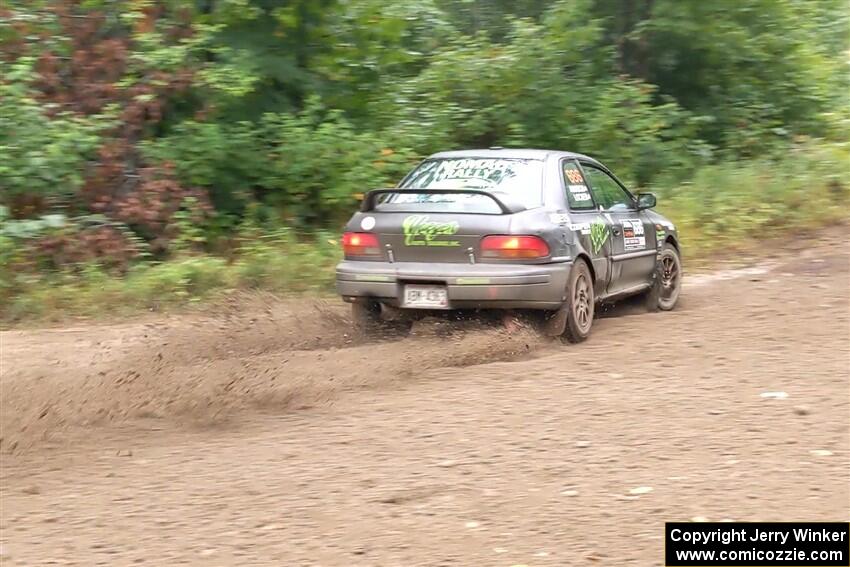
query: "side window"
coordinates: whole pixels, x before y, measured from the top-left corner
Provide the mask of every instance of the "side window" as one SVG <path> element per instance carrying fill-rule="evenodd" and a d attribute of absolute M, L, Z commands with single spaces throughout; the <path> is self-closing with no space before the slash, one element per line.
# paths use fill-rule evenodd
<path fill-rule="evenodd" d="M 592 210 L 596 208 L 583 176 L 575 161 L 563 161 L 562 164 L 563 175 L 569 207 L 572 210 Z"/>
<path fill-rule="evenodd" d="M 600 169 L 588 164 L 583 164 L 583 168 L 587 176 L 593 196 L 603 210 L 629 210 L 634 208 L 634 202 L 630 195 L 609 175 Z"/>

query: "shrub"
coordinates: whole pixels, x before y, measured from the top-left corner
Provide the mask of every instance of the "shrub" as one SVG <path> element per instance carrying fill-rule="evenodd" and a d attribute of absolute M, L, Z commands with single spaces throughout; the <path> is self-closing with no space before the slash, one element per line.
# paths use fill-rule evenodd
<path fill-rule="evenodd" d="M 731 161 L 703 167 L 697 171 L 690 181 L 656 189 L 659 194 L 659 209 L 677 223 L 687 250 L 696 255 L 731 245 L 740 245 L 755 239 L 762 239 L 795 230 L 814 229 L 840 219 L 847 219 L 850 202 L 850 184 L 845 175 L 850 169 L 850 146 L 820 144 L 813 141 L 805 141 L 778 158 L 737 162 Z"/>

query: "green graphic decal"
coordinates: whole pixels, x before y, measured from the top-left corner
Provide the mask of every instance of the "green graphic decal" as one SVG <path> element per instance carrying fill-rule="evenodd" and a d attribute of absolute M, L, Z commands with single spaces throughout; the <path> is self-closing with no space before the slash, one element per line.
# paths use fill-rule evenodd
<path fill-rule="evenodd" d="M 607 225 L 600 219 L 595 219 L 590 227 L 590 237 L 593 253 L 596 254 L 601 250 L 608 238 L 609 232 Z"/>
<path fill-rule="evenodd" d="M 490 283 L 490 278 L 484 277 L 460 277 L 455 279 L 455 283 L 459 285 L 486 285 Z"/>
<path fill-rule="evenodd" d="M 666 231 L 664 226 L 660 224 L 655 224 L 656 234 L 656 244 L 657 248 L 661 248 L 666 237 Z"/>
<path fill-rule="evenodd" d="M 428 215 L 413 215 L 405 218 L 402 225 L 404 233 L 404 242 L 406 246 L 460 246 L 460 241 L 452 240 L 439 239 L 439 237 L 455 235 L 459 229 L 459 225 L 456 221 L 446 222 L 442 222 L 430 221 Z"/>

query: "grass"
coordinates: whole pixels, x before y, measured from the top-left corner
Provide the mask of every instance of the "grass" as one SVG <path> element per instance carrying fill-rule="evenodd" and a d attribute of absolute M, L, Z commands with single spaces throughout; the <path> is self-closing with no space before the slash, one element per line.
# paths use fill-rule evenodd
<path fill-rule="evenodd" d="M 759 242 L 789 234 L 807 232 L 848 219 L 850 202 L 850 147 L 843 145 L 811 146 L 788 152 L 781 161 L 764 160 L 713 165 L 700 169 L 690 182 L 657 189 L 659 200 L 658 210 L 676 223 L 686 252 L 691 258 L 702 259 L 716 252 L 757 247 Z"/>
<path fill-rule="evenodd" d="M 7 297 L 0 309 L 0 321 L 6 324 L 27 321 L 57 320 L 71 316 L 93 317 L 103 315 L 121 315 L 144 311 L 155 311 L 202 302 L 222 295 L 234 290 L 261 289 L 283 294 L 327 291 L 333 288 L 334 268 L 341 255 L 338 244 L 324 234 L 297 241 L 287 234 L 274 232 L 239 249 L 232 259 L 209 255 L 184 255 L 159 263 L 148 262 L 135 264 L 124 276 L 118 277 L 93 264 L 62 272 L 6 275 L 6 279 L 13 278 L 15 291 L 4 293 Z"/>
<path fill-rule="evenodd" d="M 96 266 L 89 265 L 62 272 L 3 273 L 0 264 L 0 321 L 6 324 L 27 321 L 55 320 L 71 316 L 123 315 L 146 310 L 159 310 L 202 302 L 233 290 L 260 289 L 283 294 L 319 292 L 328 293 L 333 290 L 334 266 L 342 254 L 334 234 L 316 234 L 296 240 L 288 230 L 282 229 L 245 239 L 231 259 L 211 255 L 183 254 L 162 263 L 140 262 L 119 278 Z M 850 147 L 841 145 L 807 147 L 789 152 L 781 161 L 764 160 L 713 165 L 700 169 L 689 182 L 650 187 L 659 196 L 659 210 L 677 224 L 687 261 L 705 263 L 717 253 L 727 256 L 736 249 L 756 249 L 769 239 L 813 230 L 847 220 L 850 201 Z"/>

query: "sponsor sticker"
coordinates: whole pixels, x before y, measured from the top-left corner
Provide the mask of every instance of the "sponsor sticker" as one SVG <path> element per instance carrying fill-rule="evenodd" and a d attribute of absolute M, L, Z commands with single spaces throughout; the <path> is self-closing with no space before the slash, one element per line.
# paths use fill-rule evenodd
<path fill-rule="evenodd" d="M 591 232 L 591 223 L 587 222 L 582 223 L 574 223 L 569 226 L 570 230 L 575 231 L 573 232 L 578 232 L 582 235 L 589 235 Z"/>
<path fill-rule="evenodd" d="M 562 225 L 566 225 L 569 221 L 569 215 L 562 213 L 553 213 L 549 215 L 549 219 L 552 223 Z"/>
<path fill-rule="evenodd" d="M 640 219 L 626 219 L 622 221 L 624 245 L 624 250 L 628 251 L 633 250 L 640 250 L 646 247 L 645 237 L 643 224 Z"/>
<path fill-rule="evenodd" d="M 407 246 L 436 246 L 455 247 L 460 246 L 460 241 L 444 238 L 452 236 L 458 232 L 459 228 L 458 222 L 454 221 L 447 222 L 431 221 L 429 216 L 425 215 L 412 215 L 407 217 L 403 220 L 402 225 L 404 236 L 404 244 Z"/>
<path fill-rule="evenodd" d="M 367 216 L 362 219 L 360 226 L 362 230 L 370 231 L 375 227 L 376 223 L 376 219 L 371 216 Z"/>

